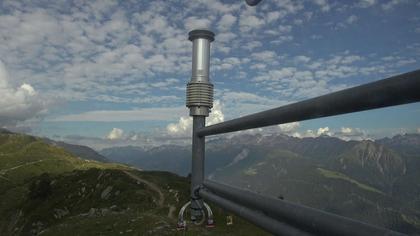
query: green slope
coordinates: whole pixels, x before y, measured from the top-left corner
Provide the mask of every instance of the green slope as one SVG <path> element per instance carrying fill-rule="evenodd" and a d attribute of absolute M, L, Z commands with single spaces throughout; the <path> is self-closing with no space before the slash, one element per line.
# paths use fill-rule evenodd
<path fill-rule="evenodd" d="M 216 218 L 216 228 L 208 229 L 202 226 L 191 226 L 185 231 L 176 231 L 177 214 L 179 209 L 189 198 L 189 184 L 186 178 L 165 172 L 148 172 L 136 170 L 123 165 L 82 160 L 70 154 L 60 147 L 48 145 L 38 138 L 20 134 L 0 134 L 0 235 L 183 235 L 268 235 L 254 226 L 235 217 L 233 226 L 226 226 L 226 212 L 218 208 L 213 207 Z"/>

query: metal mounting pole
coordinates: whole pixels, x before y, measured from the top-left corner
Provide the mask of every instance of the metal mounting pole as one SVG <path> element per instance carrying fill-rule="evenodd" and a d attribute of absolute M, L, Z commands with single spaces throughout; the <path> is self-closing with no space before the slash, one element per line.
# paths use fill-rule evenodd
<path fill-rule="evenodd" d="M 190 110 L 190 114 L 193 118 L 192 151 L 192 162 L 191 185 L 191 220 L 195 221 L 200 218 L 205 217 L 204 213 L 204 206 L 203 201 L 198 194 L 198 188 L 202 185 L 204 178 L 205 139 L 205 137 L 199 137 L 197 134 L 197 130 L 203 128 L 205 125 L 205 117 L 209 115 L 210 110 L 213 105 L 213 86 L 209 81 L 210 48 L 210 44 L 214 39 L 214 33 L 207 30 L 194 30 L 189 33 L 189 40 L 193 42 L 192 65 L 192 75 L 191 80 L 187 85 L 187 106 Z"/>

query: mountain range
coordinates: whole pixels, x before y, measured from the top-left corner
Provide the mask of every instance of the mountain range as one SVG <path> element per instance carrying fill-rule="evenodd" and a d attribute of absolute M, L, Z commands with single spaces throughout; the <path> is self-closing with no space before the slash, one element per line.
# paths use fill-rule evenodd
<path fill-rule="evenodd" d="M 279 134 L 280 135 L 241 135 L 230 138 L 216 138 L 206 142 L 206 174 L 208 178 L 221 182 L 306 205 L 410 234 L 420 234 L 420 134 L 406 134 L 377 140 L 345 141 L 334 137 L 324 136 L 313 138 L 297 138 Z M 174 146 L 162 146 L 148 150 L 137 147 L 123 147 L 103 149 L 100 153 L 113 162 L 122 162 L 144 169 L 170 171 L 184 176 L 189 173 L 191 157 L 190 147 Z"/>
<path fill-rule="evenodd" d="M 237 217 L 233 227 L 222 223 L 210 232 L 202 227 L 190 226 L 186 232 L 175 231 L 177 210 L 188 200 L 189 186 L 188 179 L 177 175 L 188 176 L 191 157 L 191 147 L 169 145 L 147 149 L 131 146 L 105 149 L 98 153 L 91 148 L 0 130 L 0 235 L 113 235 L 117 234 L 136 235 L 195 235 L 199 234 L 220 235 L 266 235 L 260 230 Z M 377 140 L 347 141 L 327 136 L 312 138 L 297 138 L 284 135 L 241 135 L 230 138 L 214 138 L 207 141 L 206 162 L 206 176 L 212 180 L 235 186 L 342 215 L 412 235 L 420 235 L 420 134 L 406 134 Z M 227 213 L 213 205 L 217 222 L 224 222 Z"/>

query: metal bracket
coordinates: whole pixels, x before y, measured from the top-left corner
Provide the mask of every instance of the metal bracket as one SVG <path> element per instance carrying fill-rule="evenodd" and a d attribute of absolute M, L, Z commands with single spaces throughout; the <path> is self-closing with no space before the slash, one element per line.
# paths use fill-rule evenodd
<path fill-rule="evenodd" d="M 210 207 L 207 203 L 203 202 L 204 207 L 202 208 L 201 207 L 202 216 L 203 216 L 201 220 L 200 221 L 196 221 L 192 222 L 196 225 L 202 225 L 207 218 L 207 222 L 206 226 L 207 228 L 211 228 L 215 227 L 213 215 L 213 213 Z M 187 222 L 184 217 L 184 215 L 185 211 L 190 204 L 191 206 L 191 201 L 189 201 L 180 209 L 178 217 L 177 229 L 180 230 L 185 230 L 187 227 Z M 204 208 L 206 211 L 202 210 Z"/>

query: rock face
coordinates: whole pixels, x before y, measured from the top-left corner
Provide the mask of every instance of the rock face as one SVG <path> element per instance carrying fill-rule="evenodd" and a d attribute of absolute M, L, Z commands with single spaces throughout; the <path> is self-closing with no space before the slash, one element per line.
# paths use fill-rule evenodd
<path fill-rule="evenodd" d="M 396 180 L 406 174 L 407 169 L 406 164 L 402 157 L 398 154 L 390 149 L 384 146 L 371 141 L 362 141 L 353 147 L 352 149 L 340 156 L 339 160 L 340 164 L 340 170 L 344 173 L 352 176 L 358 180 L 363 181 L 384 190 L 389 193 L 391 193 L 394 184 Z"/>
<path fill-rule="evenodd" d="M 106 200 L 107 199 L 108 199 L 113 188 L 113 186 L 109 186 L 103 190 L 101 194 L 101 198 Z"/>
<path fill-rule="evenodd" d="M 69 210 L 66 208 L 68 207 L 64 207 L 64 209 L 54 209 L 54 218 L 56 219 L 60 219 L 64 217 L 69 214 Z"/>

